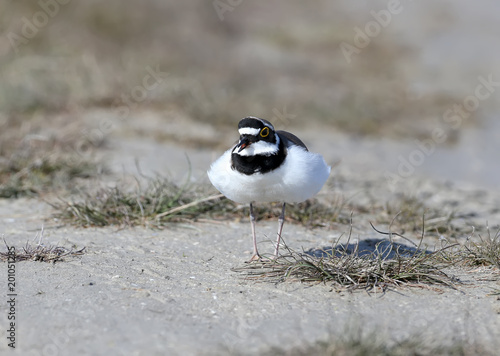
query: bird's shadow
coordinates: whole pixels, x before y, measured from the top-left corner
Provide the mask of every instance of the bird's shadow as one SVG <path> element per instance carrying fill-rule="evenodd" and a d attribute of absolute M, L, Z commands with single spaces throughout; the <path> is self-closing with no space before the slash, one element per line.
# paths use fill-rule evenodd
<path fill-rule="evenodd" d="M 353 255 L 366 258 L 371 258 L 376 259 L 380 258 L 385 259 L 394 259 L 398 257 L 411 257 L 420 254 L 429 254 L 433 252 L 425 249 L 402 244 L 385 239 L 366 239 L 355 243 L 339 244 L 332 246 L 327 246 L 320 248 L 314 248 L 304 251 L 304 253 L 312 257 L 321 258 L 336 257 L 340 257 L 348 255 Z"/>

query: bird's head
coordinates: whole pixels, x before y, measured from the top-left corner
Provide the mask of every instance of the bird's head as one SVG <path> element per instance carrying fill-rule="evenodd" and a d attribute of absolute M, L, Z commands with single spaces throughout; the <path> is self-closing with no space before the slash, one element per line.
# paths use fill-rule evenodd
<path fill-rule="evenodd" d="M 275 132 L 273 125 L 266 120 L 254 117 L 246 117 L 239 122 L 238 129 L 240 136 L 239 142 L 232 151 L 242 156 L 251 156 L 259 154 L 266 155 L 270 155 L 275 153 L 278 151 L 279 139 Z"/>

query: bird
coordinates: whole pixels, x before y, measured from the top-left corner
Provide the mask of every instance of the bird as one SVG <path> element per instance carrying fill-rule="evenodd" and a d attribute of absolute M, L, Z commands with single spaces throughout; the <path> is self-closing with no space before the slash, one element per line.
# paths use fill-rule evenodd
<path fill-rule="evenodd" d="M 239 139 L 235 145 L 226 151 L 212 163 L 207 173 L 210 181 L 217 190 L 229 199 L 240 204 L 249 204 L 251 229 L 253 242 L 253 254 L 249 262 L 258 260 L 262 262 L 262 258 L 258 251 L 255 224 L 256 220 L 253 207 L 254 203 L 282 202 L 282 208 L 278 220 L 278 226 L 277 239 L 272 259 L 278 259 L 280 242 L 285 216 L 285 208 L 287 203 L 297 203 L 307 200 L 319 192 L 329 177 L 331 169 L 320 154 L 310 152 L 304 143 L 296 136 L 289 132 L 281 130 L 275 130 L 274 126 L 267 120 L 252 116 L 248 116 L 240 120 L 238 125 Z"/>

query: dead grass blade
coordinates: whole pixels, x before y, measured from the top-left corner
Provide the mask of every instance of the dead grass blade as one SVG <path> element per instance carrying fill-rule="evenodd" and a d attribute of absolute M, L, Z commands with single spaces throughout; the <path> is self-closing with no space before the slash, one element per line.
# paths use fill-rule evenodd
<path fill-rule="evenodd" d="M 155 219 L 160 219 L 163 217 L 185 210 L 189 208 L 194 207 L 199 204 L 214 200 L 223 198 L 225 196 L 222 194 L 218 194 L 207 197 L 208 198 L 199 199 L 195 201 L 173 208 L 165 212 L 156 215 Z"/>
<path fill-rule="evenodd" d="M 28 241 L 21 249 L 14 248 L 14 258 L 16 262 L 21 261 L 28 261 L 51 262 L 53 263 L 63 261 L 65 257 L 71 257 L 83 255 L 85 252 L 85 247 L 78 249 L 69 248 L 57 245 L 46 245 L 42 243 L 43 235 L 43 226 L 41 230 L 35 237 L 35 241 L 38 238 L 38 242 L 34 245 Z M 6 261 L 11 258 L 9 251 L 12 251 L 13 246 L 9 246 L 4 237 L 4 243 L 6 247 L 6 252 L 0 252 L 0 260 Z"/>

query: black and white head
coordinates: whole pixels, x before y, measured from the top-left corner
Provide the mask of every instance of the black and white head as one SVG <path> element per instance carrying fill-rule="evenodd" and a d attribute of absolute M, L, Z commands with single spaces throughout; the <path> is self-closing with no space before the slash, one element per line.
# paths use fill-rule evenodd
<path fill-rule="evenodd" d="M 241 173 L 248 175 L 256 173 L 265 173 L 273 170 L 279 167 L 286 157 L 287 151 L 282 141 L 271 123 L 266 120 L 254 117 L 246 117 L 239 122 L 238 129 L 240 136 L 238 144 L 233 148 L 231 156 L 231 167 Z"/>
<path fill-rule="evenodd" d="M 239 122 L 238 129 L 240 136 L 239 142 L 232 152 L 245 157 L 259 155 L 269 156 L 278 153 L 280 141 L 279 137 L 276 133 L 273 125 L 266 120 L 254 117 L 246 117 Z"/>

